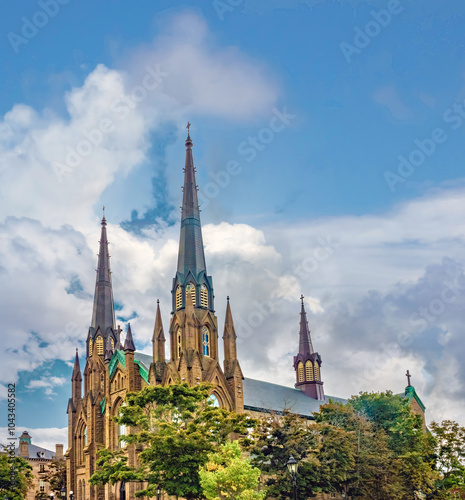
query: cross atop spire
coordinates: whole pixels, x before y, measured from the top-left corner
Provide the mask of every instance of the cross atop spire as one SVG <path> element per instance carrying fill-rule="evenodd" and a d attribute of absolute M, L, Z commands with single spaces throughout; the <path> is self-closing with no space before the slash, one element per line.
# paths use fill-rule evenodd
<path fill-rule="evenodd" d="M 299 337 L 300 335 L 299 344 L 299 353 L 303 355 L 307 354 L 307 353 L 311 354 L 314 352 L 311 340 L 310 332 L 307 319 L 304 303 L 304 297 L 302 294 L 300 298 L 301 300 L 301 311 L 300 328 Z"/>
<path fill-rule="evenodd" d="M 408 382 L 408 387 L 411 387 L 411 375 L 409 371 L 410 370 L 407 370 L 406 375 Z"/>

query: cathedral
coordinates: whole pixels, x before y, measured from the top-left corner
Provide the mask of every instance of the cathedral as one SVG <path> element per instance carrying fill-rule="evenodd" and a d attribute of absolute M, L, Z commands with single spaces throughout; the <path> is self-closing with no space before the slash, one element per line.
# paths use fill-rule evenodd
<path fill-rule="evenodd" d="M 129 465 L 137 465 L 137 454 L 133 445 L 128 446 L 119 438 L 127 433 L 125 426 L 116 424 L 111 418 L 118 415 L 127 392 L 140 390 L 146 385 L 163 385 L 187 381 L 191 386 L 202 381 L 213 384 L 212 399 L 216 405 L 237 412 L 247 412 L 255 417 L 288 409 L 305 418 L 311 419 L 320 406 L 329 400 L 345 402 L 344 399 L 325 395 L 322 377 L 322 357 L 313 349 L 303 298 L 301 296 L 299 339 L 293 364 L 296 376 L 295 388 L 286 387 L 244 377 L 237 354 L 235 329 L 229 296 L 227 300 L 223 336 L 224 359 L 221 365 L 218 353 L 219 339 L 217 317 L 215 313 L 213 279 L 207 272 L 203 242 L 192 148 L 193 143 L 188 133 L 186 144 L 186 152 L 178 260 L 171 291 L 172 299 L 169 327 L 169 354 L 165 348 L 166 339 L 159 302 L 157 303 L 153 335 L 153 356 L 137 352 L 129 323 L 123 341 L 121 328 L 116 325 L 105 215 L 101 222 L 101 233 L 92 317 L 87 338 L 85 367 L 82 375 L 77 350 L 72 377 L 72 394 L 68 404 L 67 492 L 74 492 L 74 500 L 125 500 L 133 497 L 139 485 L 132 483 L 91 487 L 88 482 L 96 467 L 97 451 L 105 447 L 109 449 L 125 448 Z M 423 413 L 425 409 L 410 383 L 405 395 L 416 411 Z"/>

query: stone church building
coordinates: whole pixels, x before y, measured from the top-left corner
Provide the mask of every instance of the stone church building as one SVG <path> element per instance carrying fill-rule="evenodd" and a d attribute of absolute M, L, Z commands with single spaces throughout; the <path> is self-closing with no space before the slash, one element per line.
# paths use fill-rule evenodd
<path fill-rule="evenodd" d="M 342 402 L 346 400 L 325 395 L 322 376 L 322 357 L 313 349 L 303 298 L 301 297 L 299 342 L 294 359 L 296 378 L 295 389 L 244 377 L 237 355 L 235 331 L 231 306 L 228 297 L 223 334 L 224 359 L 222 364 L 218 354 L 219 339 L 218 320 L 215 312 L 213 279 L 207 272 L 203 243 L 191 139 L 189 133 L 186 142 L 186 154 L 178 260 L 171 292 L 172 296 L 171 315 L 168 329 L 170 350 L 165 349 L 166 338 L 159 303 L 156 310 L 152 356 L 136 352 L 130 324 L 123 341 L 121 328 L 116 325 L 105 215 L 101 222 L 101 233 L 92 318 L 87 337 L 86 362 L 82 375 L 77 351 L 72 376 L 72 393 L 68 406 L 67 491 L 74 491 L 74 500 L 124 500 L 134 498 L 134 490 L 139 487 L 133 483 L 91 487 L 88 482 L 96 467 L 96 452 L 103 447 L 114 449 L 125 445 L 119 438 L 126 433 L 126 428 L 115 423 L 111 417 L 118 415 L 127 392 L 140 390 L 144 385 L 167 384 L 185 381 L 192 385 L 201 382 L 208 382 L 214 385 L 212 396 L 216 404 L 227 409 L 259 416 L 272 411 L 281 412 L 286 408 L 306 418 L 313 418 L 312 413 L 330 399 Z M 424 412 L 424 407 L 410 384 L 406 395 L 419 411 Z M 137 463 L 137 455 L 133 446 L 127 446 L 129 466 Z"/>

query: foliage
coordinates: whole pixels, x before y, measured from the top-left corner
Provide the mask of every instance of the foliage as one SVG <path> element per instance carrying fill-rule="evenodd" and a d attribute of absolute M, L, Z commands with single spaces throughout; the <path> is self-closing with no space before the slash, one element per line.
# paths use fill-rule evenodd
<path fill-rule="evenodd" d="M 136 496 L 154 496 L 158 486 L 170 495 L 193 499 L 202 495 L 202 489 L 200 485 L 199 469 L 207 462 L 209 453 L 216 451 L 219 445 L 225 443 L 231 433 L 247 434 L 249 428 L 254 426 L 254 421 L 249 416 L 214 407 L 208 399 L 212 386 L 208 384 L 200 384 L 190 388 L 187 383 L 164 386 L 148 386 L 136 393 L 129 393 L 126 397 L 126 405 L 121 407 L 121 417 L 113 417 L 116 422 L 129 426 L 132 431 L 123 438 L 127 446 L 142 445 L 143 449 L 139 454 L 140 467 L 129 467 L 124 453 L 102 450 L 99 454 L 98 467 L 91 479 L 91 484 L 104 484 L 119 481 L 145 481 L 149 484 L 145 489 L 137 492 Z"/>
<path fill-rule="evenodd" d="M 312 479 L 318 463 L 316 456 L 318 443 L 313 424 L 287 411 L 281 416 L 271 414 L 260 422 L 254 435 L 255 443 L 251 448 L 252 464 L 260 469 L 265 475 L 266 496 L 272 498 L 293 498 L 293 486 L 287 470 L 286 464 L 291 455 L 299 461 L 299 472 L 297 476 L 297 490 L 299 498 L 307 498 L 319 489 L 314 489 Z"/>
<path fill-rule="evenodd" d="M 50 490 L 56 493 L 57 496 L 60 497 L 62 487 L 66 486 L 66 461 L 63 459 L 53 459 L 50 464 L 49 469 L 41 476 L 43 481 L 47 482 L 50 486 Z"/>
<path fill-rule="evenodd" d="M 208 455 L 208 462 L 199 470 L 201 486 L 207 500 L 260 500 L 264 499 L 264 492 L 260 492 L 256 491 L 259 484 L 260 470 L 251 466 L 249 460 L 241 458 L 241 449 L 237 441 L 231 443 L 228 442 L 221 446 L 219 451 Z"/>
<path fill-rule="evenodd" d="M 430 426 L 432 437 L 432 443 L 434 456 L 437 466 L 438 471 L 441 473 L 441 477 L 436 486 L 437 490 L 449 492 L 452 490 L 457 491 L 465 496 L 465 428 L 453 421 L 445 420 L 440 424 L 433 421 Z"/>
<path fill-rule="evenodd" d="M 28 489 L 32 483 L 32 468 L 26 460 L 20 457 L 11 456 L 7 453 L 0 455 L 0 498 L 7 500 L 22 500 L 26 495 Z"/>

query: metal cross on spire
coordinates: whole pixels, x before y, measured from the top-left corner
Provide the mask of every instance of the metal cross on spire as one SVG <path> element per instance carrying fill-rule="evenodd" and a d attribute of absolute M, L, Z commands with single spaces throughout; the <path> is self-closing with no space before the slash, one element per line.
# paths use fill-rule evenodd
<path fill-rule="evenodd" d="M 408 380 L 408 387 L 411 387 L 411 375 L 409 371 L 410 370 L 407 370 L 406 375 L 406 376 Z"/>
<path fill-rule="evenodd" d="M 303 305 L 304 298 L 303 293 L 300 298 Z"/>

